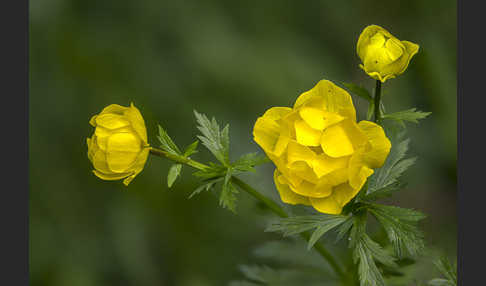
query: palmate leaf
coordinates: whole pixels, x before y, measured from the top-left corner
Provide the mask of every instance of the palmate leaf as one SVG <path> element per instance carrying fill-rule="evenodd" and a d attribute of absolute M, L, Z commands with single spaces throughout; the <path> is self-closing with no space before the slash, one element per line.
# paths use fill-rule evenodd
<path fill-rule="evenodd" d="M 409 254 L 414 257 L 419 255 L 424 248 L 424 236 L 417 226 L 417 222 L 425 218 L 425 214 L 414 210 L 391 206 L 376 204 L 367 204 L 367 209 L 379 222 L 385 230 L 398 258 L 402 258 L 406 255 Z"/>
<path fill-rule="evenodd" d="M 210 191 L 215 185 L 217 183 L 223 180 L 223 178 L 219 177 L 220 178 L 215 178 L 205 181 L 205 183 L 201 185 L 193 191 L 189 197 L 189 199 L 190 199 L 194 196 L 204 191 Z"/>
<path fill-rule="evenodd" d="M 181 151 L 180 150 L 170 137 L 166 131 L 165 131 L 161 125 L 158 125 L 159 134 L 157 137 L 161 144 L 160 146 L 162 150 L 174 155 L 181 155 Z"/>
<path fill-rule="evenodd" d="M 219 202 L 222 207 L 230 210 L 234 213 L 236 213 L 236 199 L 237 201 L 236 195 L 238 191 L 231 183 L 232 169 L 230 168 L 228 169 L 227 169 L 223 184 L 222 189 L 220 196 Z"/>
<path fill-rule="evenodd" d="M 320 215 L 306 216 L 300 216 L 280 219 L 280 220 L 267 227 L 266 232 L 283 232 L 283 235 L 286 236 L 292 235 L 307 231 L 313 229 L 315 229 L 312 234 L 307 245 L 307 249 L 312 248 L 319 238 L 323 236 L 327 232 L 345 222 L 349 218 L 348 216 L 325 214 Z"/>
<path fill-rule="evenodd" d="M 457 269 L 456 265 L 454 265 L 445 257 L 441 257 L 438 261 L 434 262 L 435 265 L 439 271 L 445 278 L 437 278 L 433 279 L 428 282 L 428 285 L 433 286 L 457 286 Z"/>
<path fill-rule="evenodd" d="M 368 194 L 386 187 L 397 182 L 397 180 L 402 174 L 406 170 L 415 162 L 416 158 L 403 159 L 407 152 L 410 140 L 408 139 L 403 140 L 404 134 L 406 133 L 402 132 L 392 136 L 392 147 L 388 156 L 383 166 L 377 169 L 373 175 L 369 180 Z"/>
<path fill-rule="evenodd" d="M 359 215 L 355 215 L 353 221 L 353 226 L 350 233 L 350 246 L 353 250 L 353 260 L 355 264 L 358 263 L 358 274 L 361 286 L 384 286 L 384 280 L 382 275 L 375 262 L 375 260 L 386 266 L 394 268 L 397 267 L 393 257 L 386 252 L 380 245 L 372 240 L 366 233 L 366 216 L 363 214 Z"/>
<path fill-rule="evenodd" d="M 390 119 L 395 120 L 401 122 L 406 121 L 418 124 L 419 122 L 418 120 L 426 118 L 427 116 L 431 114 L 431 112 L 425 112 L 416 110 L 416 108 L 412 108 L 410 109 L 398 112 L 388 114 L 384 114 L 383 117 L 385 119 Z"/>
<path fill-rule="evenodd" d="M 229 165 L 229 125 L 226 125 L 221 131 L 219 126 L 214 117 L 210 121 L 206 115 L 198 113 L 195 109 L 194 112 L 198 125 L 197 128 L 203 134 L 198 136 L 204 146 L 225 166 Z"/>
<path fill-rule="evenodd" d="M 243 172 L 250 171 L 254 172 L 255 171 L 254 167 L 261 164 L 266 163 L 271 161 L 264 155 L 259 154 L 255 152 L 256 153 L 250 153 L 243 155 L 237 160 L 231 164 L 234 170 Z"/>

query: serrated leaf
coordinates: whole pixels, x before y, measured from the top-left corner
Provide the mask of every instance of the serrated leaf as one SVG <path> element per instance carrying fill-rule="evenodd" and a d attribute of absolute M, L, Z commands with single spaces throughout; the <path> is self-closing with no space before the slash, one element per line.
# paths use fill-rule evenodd
<path fill-rule="evenodd" d="M 184 157 L 188 157 L 193 154 L 196 153 L 197 153 L 197 148 L 199 141 L 196 140 L 196 141 L 189 145 L 184 152 Z"/>
<path fill-rule="evenodd" d="M 197 128 L 203 134 L 198 136 L 197 136 L 202 143 L 223 165 L 228 166 L 229 164 L 229 125 L 225 126 L 222 131 L 219 128 L 219 126 L 214 117 L 210 121 L 204 114 L 200 114 L 195 109 L 194 112 L 198 125 Z"/>
<path fill-rule="evenodd" d="M 195 189 L 188 198 L 190 199 L 194 196 L 204 191 L 208 191 L 212 189 L 216 183 L 217 183 L 223 180 L 223 178 L 217 178 L 208 181 L 204 184 Z"/>
<path fill-rule="evenodd" d="M 397 143 L 392 142 L 392 147 L 388 156 L 384 164 L 381 168 L 376 169 L 374 174 L 369 180 L 368 194 L 380 189 L 384 188 L 396 182 L 398 178 L 402 175 L 402 173 L 412 165 L 413 165 L 416 160 L 416 158 L 403 159 L 407 151 L 410 140 L 406 139 Z M 400 134 L 398 136 L 402 137 Z"/>
<path fill-rule="evenodd" d="M 228 169 L 225 176 L 223 184 L 219 202 L 222 207 L 230 210 L 234 213 L 236 213 L 236 199 L 237 201 L 236 195 L 238 191 L 231 183 L 232 170 Z"/>
<path fill-rule="evenodd" d="M 182 164 L 175 164 L 173 165 L 172 165 L 170 169 L 169 169 L 167 181 L 168 183 L 168 187 L 171 188 L 173 184 L 179 175 L 180 175 L 182 167 Z"/>
<path fill-rule="evenodd" d="M 415 107 L 410 109 L 406 110 L 388 114 L 384 114 L 383 117 L 385 119 L 390 119 L 400 121 L 406 121 L 415 123 L 419 123 L 419 121 L 418 120 L 426 118 L 427 116 L 431 114 L 431 112 L 429 112 L 417 111 Z"/>
<path fill-rule="evenodd" d="M 422 252 L 425 246 L 423 233 L 419 229 L 416 223 L 426 217 L 423 213 L 413 210 L 392 206 L 388 206 L 376 204 L 367 204 L 367 208 L 370 213 L 374 215 L 379 222 L 384 228 L 398 258 L 402 258 L 406 255 L 417 256 Z"/>
<path fill-rule="evenodd" d="M 346 88 L 350 92 L 368 101 L 369 102 L 373 102 L 373 99 L 368 90 L 364 88 L 353 83 L 342 82 L 342 83 Z"/>
<path fill-rule="evenodd" d="M 434 262 L 435 265 L 439 271 L 444 277 L 445 275 L 445 279 L 439 278 L 433 279 L 427 283 L 430 285 L 433 286 L 457 286 L 457 267 L 450 262 L 446 257 L 441 257 L 439 260 Z"/>
<path fill-rule="evenodd" d="M 157 137 L 161 144 L 161 149 L 171 154 L 176 155 L 180 155 L 181 153 L 179 149 L 170 137 L 167 132 L 163 129 L 161 125 L 158 125 L 159 134 Z"/>
<path fill-rule="evenodd" d="M 233 169 L 244 172 L 249 171 L 255 172 L 253 171 L 255 171 L 254 167 L 256 166 L 270 161 L 265 155 L 261 155 L 255 152 L 256 153 L 249 153 L 241 156 L 239 159 L 232 163 Z"/>
<path fill-rule="evenodd" d="M 361 201 L 365 201 L 372 202 L 381 199 L 390 197 L 395 192 L 403 188 L 408 184 L 405 183 L 397 182 L 393 182 L 395 183 L 390 184 L 383 188 L 374 191 L 365 195 L 360 198 Z"/>
<path fill-rule="evenodd" d="M 194 176 L 205 179 L 212 179 L 225 176 L 227 168 L 221 165 L 216 164 L 212 162 L 208 163 L 208 168 L 203 169 L 197 171 L 193 173 Z"/>
<path fill-rule="evenodd" d="M 343 223 L 347 218 L 348 217 L 340 217 L 328 221 L 325 223 L 320 223 L 322 224 L 318 227 L 316 229 L 312 234 L 307 245 L 307 250 L 310 250 L 319 239 L 327 232 Z"/>

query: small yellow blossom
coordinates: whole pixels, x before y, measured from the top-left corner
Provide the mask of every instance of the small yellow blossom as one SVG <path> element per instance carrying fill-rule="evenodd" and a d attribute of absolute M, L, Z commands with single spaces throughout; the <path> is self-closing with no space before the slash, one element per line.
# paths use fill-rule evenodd
<path fill-rule="evenodd" d="M 138 109 L 131 103 L 130 107 L 126 107 L 115 104 L 112 104 L 103 109 L 101 113 L 93 116 L 89 122 L 96 129 L 91 138 L 87 138 L 88 152 L 88 156 L 94 167 L 93 171 L 95 175 L 104 180 L 117 180 L 125 178 L 123 182 L 126 186 L 133 180 L 136 175 L 142 171 L 146 162 L 149 152 L 149 145 L 147 142 L 147 134 L 144 120 Z"/>
<path fill-rule="evenodd" d="M 396 77 L 405 71 L 411 59 L 419 51 L 419 45 L 408 41 L 401 41 L 393 36 L 388 31 L 377 25 L 370 25 L 363 30 L 359 37 L 357 45 L 357 53 L 363 63 L 359 65 L 369 76 L 384 83 L 388 79 Z"/>
<path fill-rule="evenodd" d="M 378 168 L 382 166 L 389 152 L 391 145 L 381 126 L 369 121 L 361 121 L 356 124 L 356 113 L 351 97 L 346 91 L 327 80 L 321 80 L 315 87 L 299 96 L 292 108 L 286 107 L 272 107 L 256 120 L 253 132 L 255 142 L 260 146 L 276 166 L 274 177 L 275 184 L 283 202 L 290 204 L 298 204 L 311 205 L 320 212 L 324 213 L 337 214 L 341 213 L 343 206 L 356 196 L 369 176 L 374 173 L 373 168 Z"/>

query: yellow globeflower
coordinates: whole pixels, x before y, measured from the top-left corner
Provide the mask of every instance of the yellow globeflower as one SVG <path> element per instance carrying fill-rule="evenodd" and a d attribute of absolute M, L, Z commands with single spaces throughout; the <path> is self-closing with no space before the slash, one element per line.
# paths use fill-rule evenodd
<path fill-rule="evenodd" d="M 384 83 L 388 79 L 393 78 L 405 71 L 411 59 L 419 51 L 419 45 L 408 41 L 401 41 L 393 36 L 388 31 L 377 25 L 370 25 L 364 29 L 359 37 L 357 45 L 357 53 L 363 63 L 359 65 L 365 72 L 373 78 L 379 80 Z"/>
<path fill-rule="evenodd" d="M 133 180 L 136 175 L 142 171 L 146 162 L 149 152 L 149 145 L 147 142 L 147 134 L 144 120 L 138 109 L 131 103 L 130 107 L 126 107 L 115 104 L 112 104 L 103 109 L 101 113 L 92 117 L 89 123 L 96 128 L 92 137 L 87 139 L 88 151 L 88 156 L 94 167 L 93 171 L 95 175 L 104 180 L 117 180 L 125 178 L 123 182 L 126 186 Z"/>
<path fill-rule="evenodd" d="M 254 139 L 276 166 L 274 177 L 275 184 L 283 202 L 290 204 L 300 204 L 311 205 L 320 212 L 324 213 L 337 214 L 341 213 L 343 206 L 356 196 L 368 177 L 374 173 L 372 169 L 381 167 L 388 155 L 391 145 L 381 126 L 369 121 L 361 121 L 356 124 L 356 114 L 351 97 L 346 91 L 327 80 L 321 80 L 315 87 L 299 96 L 292 108 L 284 107 L 272 107 L 256 120 L 253 132 Z"/>

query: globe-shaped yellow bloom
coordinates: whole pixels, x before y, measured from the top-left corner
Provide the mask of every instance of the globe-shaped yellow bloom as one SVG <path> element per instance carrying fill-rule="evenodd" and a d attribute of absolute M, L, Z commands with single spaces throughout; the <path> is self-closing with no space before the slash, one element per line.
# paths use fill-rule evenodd
<path fill-rule="evenodd" d="M 137 108 L 131 103 L 130 107 L 126 107 L 115 104 L 110 105 L 103 109 L 101 113 L 92 117 L 90 121 L 91 125 L 96 128 L 92 137 L 87 139 L 88 151 L 88 156 L 94 167 L 93 171 L 95 175 L 104 180 L 117 180 L 125 178 L 123 182 L 126 186 L 133 180 L 136 175 L 142 171 L 146 162 L 150 149 L 147 140 L 147 134 L 144 120 Z"/>
<path fill-rule="evenodd" d="M 369 176 L 375 172 L 371 169 L 381 167 L 389 153 L 391 145 L 381 126 L 369 121 L 361 121 L 356 124 L 356 114 L 351 97 L 346 91 L 327 80 L 321 80 L 315 87 L 299 96 L 292 108 L 284 107 L 272 107 L 256 120 L 253 132 L 254 139 L 276 166 L 274 177 L 275 184 L 283 202 L 290 204 L 298 204 L 311 205 L 321 213 L 337 214 L 341 213 L 343 206 L 356 196 Z"/>
<path fill-rule="evenodd" d="M 368 75 L 375 79 L 379 80 L 384 83 L 388 79 L 393 78 L 405 71 L 411 59 L 419 51 L 419 45 L 408 41 L 401 41 L 393 36 L 388 31 L 377 25 L 370 25 L 363 30 L 359 37 L 357 45 L 357 53 L 363 63 L 359 65 Z"/>

